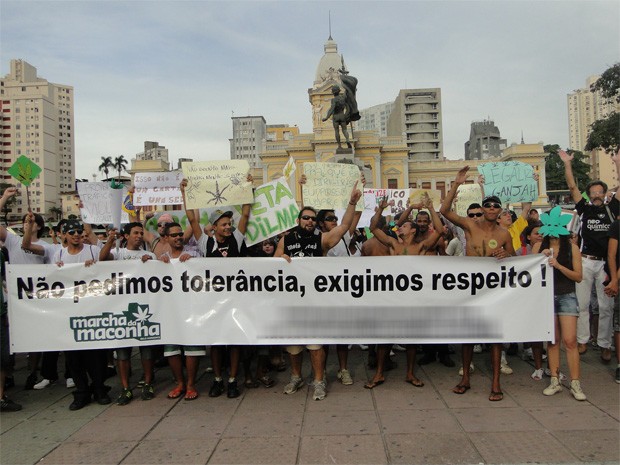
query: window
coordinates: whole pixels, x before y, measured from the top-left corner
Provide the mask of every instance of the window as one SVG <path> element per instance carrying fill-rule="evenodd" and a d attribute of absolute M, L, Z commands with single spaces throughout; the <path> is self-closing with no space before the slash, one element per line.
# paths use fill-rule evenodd
<path fill-rule="evenodd" d="M 392 179 L 388 179 L 388 189 L 398 189 L 398 180 L 394 178 L 390 178 Z"/>

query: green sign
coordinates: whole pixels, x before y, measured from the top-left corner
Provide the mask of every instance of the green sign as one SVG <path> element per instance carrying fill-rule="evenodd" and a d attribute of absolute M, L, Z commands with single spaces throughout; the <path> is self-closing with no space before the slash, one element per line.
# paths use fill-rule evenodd
<path fill-rule="evenodd" d="M 39 175 L 42 170 L 40 167 L 25 156 L 21 155 L 16 161 L 13 165 L 9 168 L 8 173 L 22 184 L 28 187 L 34 179 Z"/>

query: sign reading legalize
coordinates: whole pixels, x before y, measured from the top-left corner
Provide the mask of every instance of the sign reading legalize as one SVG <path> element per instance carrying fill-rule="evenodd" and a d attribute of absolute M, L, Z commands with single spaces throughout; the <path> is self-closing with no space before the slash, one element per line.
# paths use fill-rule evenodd
<path fill-rule="evenodd" d="M 353 186 L 358 182 L 357 189 L 362 189 L 360 173 L 359 169 L 356 165 L 340 163 L 313 163 L 304 163 L 303 168 L 306 179 L 306 183 L 303 187 L 303 192 L 304 204 L 312 207 L 316 209 L 346 209 L 348 204 Z M 364 207 L 363 196 L 356 206 L 356 211 L 362 211 Z"/>
<path fill-rule="evenodd" d="M 336 258 L 327 257 L 294 259 L 291 263 L 275 258 L 193 258 L 187 261 L 167 264 L 153 260 L 143 263 L 136 261 L 101 262 L 89 267 L 80 264 L 66 265 L 60 268 L 53 265 L 9 265 L 7 279 L 12 352 L 108 348 L 170 343 L 187 345 L 218 344 L 406 343 L 513 342 L 553 339 L 553 273 L 544 256 L 539 254 L 498 261 L 492 258 L 403 256 L 386 257 Z"/>
<path fill-rule="evenodd" d="M 186 197 L 186 207 L 190 209 L 205 207 L 217 207 L 239 205 L 253 202 L 252 184 L 246 180 L 249 172 L 249 166 L 246 160 L 223 160 L 225 161 L 191 162 L 183 163 L 183 174 L 188 181 L 188 185 L 185 191 Z"/>
<path fill-rule="evenodd" d="M 478 170 L 480 174 L 484 176 L 484 196 L 496 195 L 503 202 L 534 202 L 538 197 L 538 183 L 534 176 L 534 171 L 532 166 L 522 162 L 514 161 L 509 161 L 505 162 L 500 162 L 486 163 L 478 165 Z"/>

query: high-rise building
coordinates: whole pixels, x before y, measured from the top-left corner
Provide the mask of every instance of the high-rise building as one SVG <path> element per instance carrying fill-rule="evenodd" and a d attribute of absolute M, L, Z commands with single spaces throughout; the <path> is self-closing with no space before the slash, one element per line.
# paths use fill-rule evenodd
<path fill-rule="evenodd" d="M 441 88 L 426 88 L 424 89 L 401 89 L 394 103 L 394 107 L 388 121 L 387 131 L 389 136 L 402 136 L 409 147 L 409 160 L 443 160 L 443 152 L 442 120 L 441 99 Z"/>
<path fill-rule="evenodd" d="M 267 130 L 266 125 L 266 120 L 261 116 L 246 116 L 242 117 L 232 117 L 233 125 L 233 137 L 229 139 L 230 145 L 230 155 L 232 160 L 247 160 L 251 168 L 257 168 L 261 167 L 260 154 L 264 153 L 265 147 Z"/>
<path fill-rule="evenodd" d="M 394 107 L 394 102 L 388 102 L 386 103 L 380 104 L 364 109 L 360 110 L 360 120 L 356 121 L 354 124 L 355 129 L 361 131 L 377 131 L 380 137 L 386 137 L 388 133 L 387 129 L 389 117 Z"/>
<path fill-rule="evenodd" d="M 465 160 L 483 160 L 502 156 L 502 152 L 507 146 L 507 140 L 501 138 L 499 130 L 492 120 L 484 120 L 472 122 L 469 141 L 465 142 Z"/>
<path fill-rule="evenodd" d="M 60 193 L 75 190 L 74 95 L 73 86 L 51 83 L 37 75 L 37 69 L 22 59 L 13 59 L 10 64 L 10 73 L 0 79 L 0 112 L 2 116 L 1 135 L 1 153 L 2 180 L 7 183 L 17 182 L 6 172 L 17 159 L 23 155 L 42 168 L 40 175 L 29 186 L 30 204 L 33 211 L 48 215 L 50 208 L 60 206 Z M 25 193 L 18 198 L 9 215 L 14 217 L 23 215 L 28 209 Z"/>
<path fill-rule="evenodd" d="M 615 100 L 609 101 L 602 97 L 600 91 L 592 92 L 589 87 L 601 77 L 596 75 L 587 78 L 585 88 L 578 89 L 567 95 L 569 132 L 569 147 L 573 150 L 584 151 L 591 128 L 591 126 L 594 122 L 605 118 L 614 111 L 620 111 L 620 103 Z"/>
<path fill-rule="evenodd" d="M 164 146 L 160 146 L 158 142 L 148 141 L 144 141 L 144 151 L 136 154 L 136 160 L 162 160 L 168 163 L 168 150 Z"/>

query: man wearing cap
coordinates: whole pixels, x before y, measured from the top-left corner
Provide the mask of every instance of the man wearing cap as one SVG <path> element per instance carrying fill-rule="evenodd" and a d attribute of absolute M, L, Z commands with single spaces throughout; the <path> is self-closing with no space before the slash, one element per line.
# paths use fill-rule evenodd
<path fill-rule="evenodd" d="M 460 216 L 452 211 L 451 207 L 459 185 L 464 184 L 468 176 L 469 166 L 465 166 L 458 173 L 440 208 L 440 213 L 454 224 L 461 227 L 464 231 L 466 239 L 466 256 L 493 257 L 500 259 L 516 255 L 512 243 L 512 239 L 508 231 L 497 224 L 497 220 L 501 211 L 501 200 L 496 196 L 486 196 L 482 202 L 482 217 L 477 221 L 473 218 Z M 493 343 L 491 351 L 491 359 L 493 371 L 492 389 L 489 397 L 489 401 L 502 401 L 503 395 L 500 385 L 500 368 L 502 343 Z M 457 394 L 463 394 L 470 389 L 469 368 L 473 355 L 473 344 L 462 344 L 463 373 L 461 381 L 452 391 Z"/>
<path fill-rule="evenodd" d="M 210 216 L 209 221 L 213 226 L 214 233 L 212 237 L 205 234 L 193 210 L 186 209 L 187 217 L 198 245 L 199 252 L 205 257 L 221 258 L 226 257 L 245 257 L 247 253 L 244 239 L 250 212 L 251 204 L 243 204 L 241 215 L 237 228 L 233 230 L 232 221 L 233 211 L 216 209 Z M 211 346 L 211 358 L 215 379 L 209 392 L 209 397 L 218 397 L 225 391 L 222 376 L 223 346 Z M 230 346 L 230 370 L 227 391 L 228 398 L 237 398 L 240 394 L 236 378 L 238 372 L 240 357 L 240 346 Z M 184 179 L 181 183 L 181 191 L 185 205 L 185 190 L 188 181 Z M 247 182 L 252 182 L 252 177 L 248 174 Z"/>
<path fill-rule="evenodd" d="M 328 232 L 322 232 L 316 228 L 317 224 L 317 213 L 314 208 L 306 206 L 300 210 L 297 220 L 297 226 L 279 241 L 274 257 L 281 257 L 290 262 L 292 257 L 316 257 L 325 256 L 330 249 L 337 245 L 351 226 L 355 213 L 355 207 L 362 194 L 357 188 L 357 181 L 353 187 L 348 205 L 340 225 L 333 228 Z M 314 373 L 314 389 L 313 400 L 323 400 L 326 395 L 325 366 L 325 353 L 321 345 L 309 345 L 305 347 L 311 352 L 311 363 Z M 304 346 L 287 346 L 291 362 L 291 379 L 284 389 L 284 394 L 293 394 L 304 384 L 301 373 Z"/>
<path fill-rule="evenodd" d="M 73 393 L 74 400 L 69 407 L 70 410 L 79 410 L 91 402 L 91 397 L 101 405 L 109 404 L 111 400 L 107 393 L 108 389 L 104 384 L 107 361 L 107 352 L 104 348 L 94 350 L 71 350 L 65 352 L 70 371 L 73 377 L 76 388 Z M 100 249 L 96 246 L 84 244 L 83 235 L 83 224 L 77 220 L 69 220 L 63 224 L 62 229 L 66 239 L 66 247 L 62 248 L 56 252 L 52 260 L 60 267 L 66 264 L 72 264 L 83 263 L 86 267 L 90 266 L 98 261 Z M 31 225 L 34 221 L 34 215 L 30 212 L 27 216 L 28 226 L 25 230 L 22 247 L 35 253 L 41 253 L 41 246 L 31 243 L 32 229 Z M 90 387 L 88 383 L 89 375 L 91 379 Z"/>
<path fill-rule="evenodd" d="M 605 263 L 608 253 L 608 234 L 612 224 L 620 213 L 620 188 L 616 191 L 615 196 L 606 204 L 607 185 L 599 180 L 590 182 L 586 187 L 586 193 L 589 198 L 589 202 L 581 193 L 573 176 L 571 163 L 574 156 L 560 150 L 559 155 L 564 164 L 566 180 L 573 200 L 576 204 L 575 208 L 580 216 L 581 223 L 582 281 L 576 284 L 576 292 L 580 313 L 578 321 L 577 338 L 579 354 L 585 353 L 590 336 L 589 311 L 592 285 L 595 286 L 599 310 L 599 325 L 597 343 L 601 350 L 601 361 L 606 364 L 610 362 L 612 354 L 611 350 L 613 307 L 613 298 L 606 294 L 604 289 L 609 278 Z M 616 174 L 620 175 L 620 150 L 611 157 L 616 166 Z"/>

